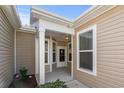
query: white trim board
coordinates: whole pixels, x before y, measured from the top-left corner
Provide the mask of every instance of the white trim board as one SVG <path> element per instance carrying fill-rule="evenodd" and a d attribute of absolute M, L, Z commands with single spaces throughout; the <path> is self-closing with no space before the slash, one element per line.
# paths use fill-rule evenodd
<path fill-rule="evenodd" d="M 28 26 L 24 26 L 16 30 L 20 32 L 31 33 L 35 34 L 36 33 L 36 29 L 33 27 Z"/>
<path fill-rule="evenodd" d="M 57 42 L 56 41 L 52 39 L 52 44 L 55 43 L 56 45 L 56 49 L 55 54 L 56 52 L 56 61 L 54 63 L 53 60 L 53 44 L 52 47 L 52 64 L 53 64 L 57 63 Z"/>
<path fill-rule="evenodd" d="M 77 17 L 74 21 L 74 22 L 80 19 L 82 18 L 80 17 L 82 17 L 86 14 L 92 10 L 96 7 L 98 6 L 96 5 L 94 5 L 89 8 L 89 9 L 85 11 Z"/>
<path fill-rule="evenodd" d="M 16 29 L 14 32 L 14 72 L 16 75 L 17 70 L 16 72 Z"/>
<path fill-rule="evenodd" d="M 58 32 L 72 35 L 73 33 L 74 35 L 74 29 L 72 28 L 67 27 L 69 26 L 65 26 L 58 24 L 57 24 L 53 22 L 48 21 L 40 19 L 39 22 L 39 26 L 40 28 L 44 28 L 50 31 Z"/>

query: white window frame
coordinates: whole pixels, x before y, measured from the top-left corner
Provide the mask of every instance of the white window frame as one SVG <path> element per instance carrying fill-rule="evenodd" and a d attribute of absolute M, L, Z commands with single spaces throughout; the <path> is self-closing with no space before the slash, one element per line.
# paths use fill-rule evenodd
<path fill-rule="evenodd" d="M 53 64 L 57 63 L 57 42 L 54 40 L 52 40 L 52 64 Z M 53 43 L 55 43 L 56 45 L 56 51 L 54 53 L 56 53 L 56 61 L 54 63 L 53 60 Z"/>
<path fill-rule="evenodd" d="M 48 63 L 45 63 L 45 65 L 49 65 L 50 64 L 49 61 L 49 50 L 50 52 L 49 47 L 49 39 L 46 39 L 44 40 L 48 42 L 48 51 L 46 52 L 45 50 L 45 53 L 48 53 Z"/>
<path fill-rule="evenodd" d="M 97 56 L 96 45 L 97 43 L 96 36 L 97 38 L 96 33 L 97 29 L 97 25 L 92 25 L 94 26 L 91 26 L 79 32 L 77 32 L 77 70 L 87 73 L 91 75 L 97 76 Z M 93 49 L 91 50 L 79 50 L 79 45 L 80 47 L 79 43 L 80 45 L 79 40 L 79 35 L 87 32 L 89 31 L 92 30 L 93 32 Z M 93 71 L 91 71 L 87 69 L 84 68 L 80 68 L 79 64 L 80 64 L 79 58 L 80 56 L 80 52 L 91 52 L 92 50 L 93 56 Z"/>

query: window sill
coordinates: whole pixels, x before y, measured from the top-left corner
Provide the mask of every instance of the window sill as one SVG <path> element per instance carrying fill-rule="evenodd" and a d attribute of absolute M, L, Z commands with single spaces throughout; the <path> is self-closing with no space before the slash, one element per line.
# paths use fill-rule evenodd
<path fill-rule="evenodd" d="M 89 70 L 82 68 L 77 68 L 77 70 L 91 75 L 96 76 L 97 76 L 96 72 L 93 72 Z"/>

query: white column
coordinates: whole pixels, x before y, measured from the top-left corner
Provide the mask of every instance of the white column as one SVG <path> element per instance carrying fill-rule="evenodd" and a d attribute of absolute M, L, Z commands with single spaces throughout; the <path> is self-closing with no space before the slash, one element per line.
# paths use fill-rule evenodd
<path fill-rule="evenodd" d="M 53 62 L 52 54 L 53 56 L 52 51 L 53 53 L 52 48 L 52 36 L 50 36 L 50 39 L 49 48 L 50 46 L 49 51 L 49 56 L 50 68 L 50 72 L 52 72 L 52 60 Z"/>
<path fill-rule="evenodd" d="M 74 40 L 73 39 L 73 35 L 71 35 L 71 47 L 72 55 L 71 68 L 71 76 L 73 79 L 73 56 L 74 58 L 73 53 L 73 44 Z"/>
<path fill-rule="evenodd" d="M 35 76 L 38 83 L 39 81 L 39 40 L 38 31 L 35 36 Z"/>
<path fill-rule="evenodd" d="M 45 54 L 44 56 L 45 52 L 45 29 L 39 29 L 39 78 L 40 76 L 39 81 L 40 84 L 44 84 L 45 82 Z"/>

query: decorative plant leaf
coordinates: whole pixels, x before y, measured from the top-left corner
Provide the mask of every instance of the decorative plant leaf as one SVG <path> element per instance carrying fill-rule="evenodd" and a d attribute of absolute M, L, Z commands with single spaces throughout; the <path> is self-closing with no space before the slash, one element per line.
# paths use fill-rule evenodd
<path fill-rule="evenodd" d="M 18 71 L 20 71 L 21 78 L 22 80 L 26 80 L 28 77 L 27 72 L 28 70 L 24 67 Z"/>

